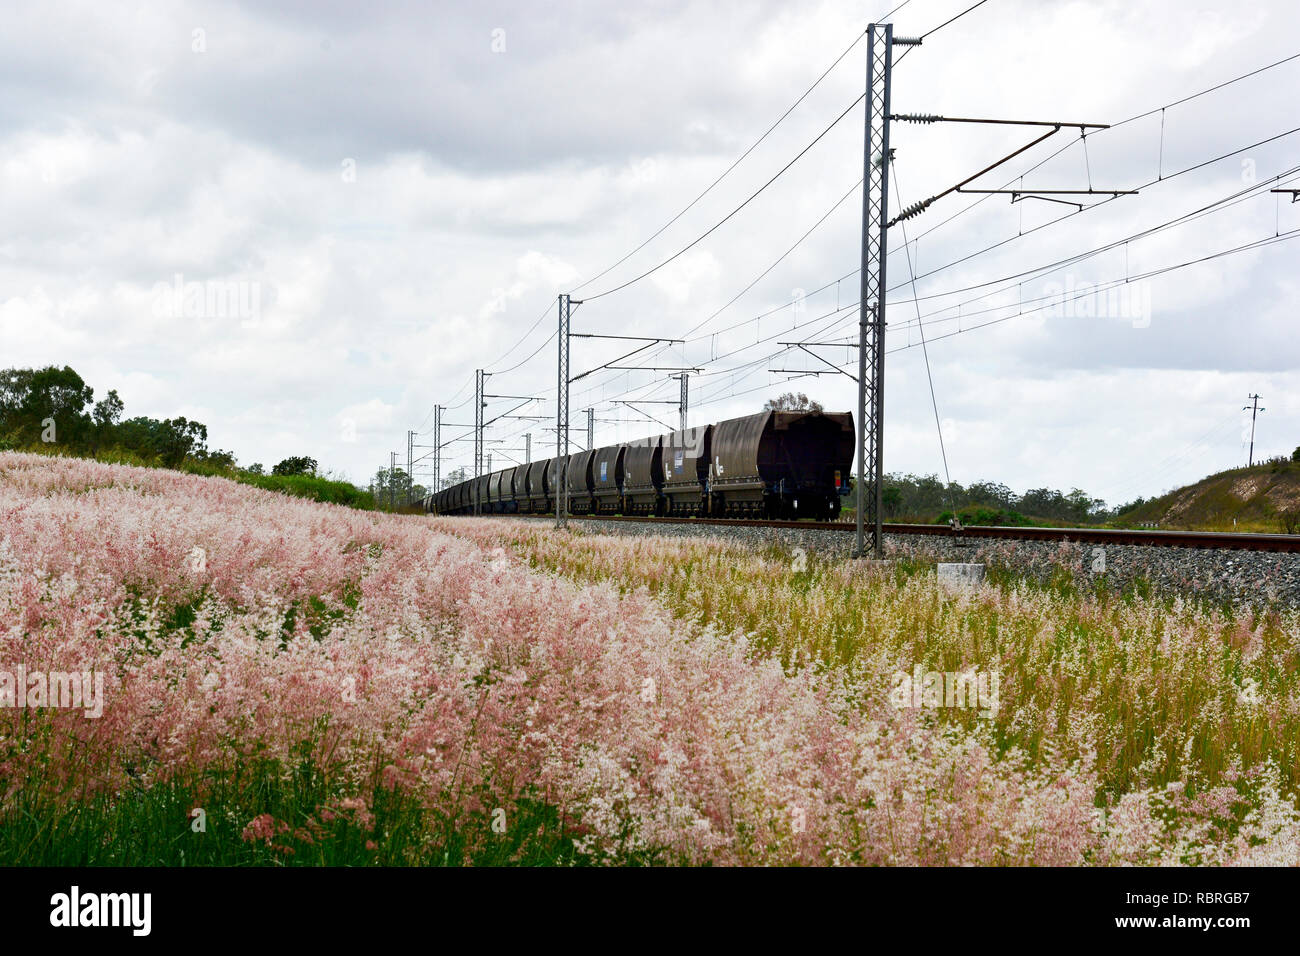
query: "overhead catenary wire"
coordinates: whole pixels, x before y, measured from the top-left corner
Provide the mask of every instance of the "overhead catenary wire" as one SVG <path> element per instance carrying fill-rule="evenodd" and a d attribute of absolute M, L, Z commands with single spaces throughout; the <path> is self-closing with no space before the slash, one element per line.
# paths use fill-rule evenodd
<path fill-rule="evenodd" d="M 858 45 L 866 34 L 864 29 L 831 64 L 778 118 L 768 129 L 700 193 L 666 223 L 633 249 L 608 267 L 575 287 L 572 292 L 577 292 L 603 277 L 625 262 L 652 242 L 678 221 L 717 186 L 781 125 L 784 121 Z M 907 6 L 912 0 L 904 0 L 880 18 L 885 19 Z"/>
<path fill-rule="evenodd" d="M 1174 105 L 1185 103 L 1287 63 L 1300 57 L 1299 53 L 1275 61 L 1159 107 L 1135 114 L 1107 128 L 1114 129 L 1164 110 Z M 1112 197 L 1103 201 L 1053 219 L 1026 232 L 1020 230 L 1017 235 L 982 248 L 959 259 L 953 260 L 917 277 L 926 278 L 1003 246 L 1023 235 L 1028 235 L 1113 201 L 1118 197 Z M 1231 156 L 1290 135 L 1300 130 L 1297 128 L 1223 154 L 1165 176 L 1158 173 L 1157 179 L 1140 185 L 1142 189 L 1196 170 Z M 916 236 L 916 242 L 979 205 L 990 197 L 986 195 Z M 1079 141 L 1071 141 L 1020 175 L 1008 181 L 1005 185 L 1009 186 L 1027 173 L 1034 171 Z M 729 327 L 726 331 L 760 319 L 780 310 L 791 303 L 784 304 Z M 854 269 L 815 290 L 814 294 L 858 273 L 859 269 Z M 719 313 L 715 312 L 709 320 L 694 327 L 698 330 Z M 889 291 L 902 288 L 901 283 Z M 891 255 L 899 250 L 893 249 Z"/>
<path fill-rule="evenodd" d="M 1162 120 L 1164 119 L 1163 112 L 1173 106 L 1179 105 L 1199 97 L 1223 88 L 1232 84 L 1264 72 L 1268 70 L 1289 62 L 1300 56 L 1300 52 L 1291 56 L 1289 56 L 1257 68 L 1256 69 L 1233 78 L 1214 85 L 1205 89 L 1181 98 L 1165 105 L 1142 113 L 1136 114 L 1135 115 L 1112 126 L 1114 128 L 1140 119 L 1158 112 L 1162 114 Z M 985 197 L 976 201 L 966 208 L 955 213 L 951 216 L 921 233 L 915 238 L 918 242 L 920 238 L 930 233 L 968 211 L 974 208 L 984 201 Z M 932 276 L 943 269 L 951 268 L 961 263 L 969 260 L 972 256 L 967 256 L 960 260 L 955 260 L 951 263 L 946 264 L 938 269 L 926 273 L 922 276 L 918 276 L 913 269 L 911 271 L 911 282 L 914 284 L 917 278 Z M 981 5 L 983 4 L 980 3 L 968 8 L 956 17 L 952 18 L 922 36 L 927 36 L 944 27 L 955 20 Z M 761 318 L 771 314 L 787 307 L 791 303 L 785 303 L 785 304 L 764 312 L 757 316 L 745 321 L 756 321 Z M 838 282 L 854 274 L 858 270 L 853 270 L 838 279 L 828 283 L 820 289 L 814 291 L 814 295 L 818 291 L 823 291 Z M 762 277 L 770 272 L 775 266 L 775 264 L 769 267 L 758 279 L 751 283 L 739 294 L 742 295 L 760 281 Z M 1071 213 L 1069 215 L 1055 219 L 1048 223 L 1036 228 L 1044 228 L 1047 226 L 1063 220 L 1078 213 Z M 948 290 L 947 292 L 937 294 L 934 296 L 926 296 L 923 298 L 934 298 L 945 295 L 952 295 L 964 290 Z M 728 306 L 724 306 L 722 310 L 718 310 L 705 324 L 732 304 L 739 299 L 740 296 L 735 296 L 728 304 Z M 1057 155 L 1066 148 L 1074 144 L 1068 144 L 1042 161 L 1044 163 L 1048 162 L 1053 156 Z M 905 240 L 904 246 L 904 250 L 909 260 L 909 270 L 911 265 L 911 256 L 908 245 Z M 1157 173 L 1157 178 L 1152 182 L 1157 182 L 1170 177 L 1165 177 L 1161 168 Z M 651 382 L 642 388 L 661 387 L 663 383 L 657 383 Z M 598 387 L 605 388 L 608 384 L 608 382 L 602 382 L 592 388 Z M 736 328 L 746 323 L 743 322 L 729 327 L 725 331 Z M 1198 166 L 1189 168 L 1180 172 L 1188 172 L 1201 166 Z M 540 318 L 537 323 L 534 324 L 534 328 L 545 318 L 545 312 L 541 320 Z M 535 356 L 541 349 L 534 351 L 529 358 Z M 524 363 L 520 362 L 516 366 L 512 366 L 512 370 L 518 367 Z M 985 284 L 981 284 L 981 286 L 968 287 L 968 289 L 979 288 Z M 745 348 L 735 350 L 735 352 L 741 352 L 745 351 Z M 1214 162 L 1216 160 L 1210 160 L 1203 164 L 1200 165 L 1206 165 L 1210 162 Z M 1291 134 L 1289 133 L 1279 134 L 1279 137 Z M 646 361 L 650 361 L 650 356 L 646 356 Z M 860 41 L 860 37 L 858 37 L 855 43 Z M 705 338 L 709 336 L 707 335 L 699 337 L 701 338 Z M 613 376 L 610 380 L 612 381 L 617 376 Z M 1242 149 L 1248 149 L 1254 147 L 1245 147 Z M 1266 140 L 1262 142 L 1269 142 L 1272 140 Z M 849 49 L 850 50 L 854 47 L 851 45 Z M 915 287 L 913 287 L 913 292 L 915 293 Z M 698 339 L 691 339 L 691 341 L 695 341 Z M 723 353 L 726 354 L 735 354 L 733 353 Z M 1224 154 L 1228 156 L 1233 154 Z M 709 333 L 715 335 L 718 333 Z M 747 346 L 746 348 L 749 348 L 753 346 Z M 1096 207 L 1088 207 L 1092 209 Z M 506 354 L 510 354 L 509 350 Z M 692 403 L 697 405 L 700 403 Z M 1032 168 L 1039 168 L 1036 166 Z M 553 339 L 554 335 L 550 337 Z M 724 372 L 727 370 L 720 370 Z M 1240 152 L 1240 150 L 1234 152 Z M 1041 163 L 1037 165 L 1043 165 Z M 526 363 L 527 359 L 524 360 Z M 547 311 L 549 312 L 549 307 Z"/>
<path fill-rule="evenodd" d="M 1038 266 L 1032 269 L 969 286 L 923 296 L 915 297 L 922 300 L 945 298 L 964 291 L 970 291 L 1005 282 L 1021 282 L 1032 277 L 1039 277 L 1094 256 L 1106 252 L 1140 238 L 1155 234 L 1166 229 L 1194 219 L 1251 197 L 1250 194 L 1267 188 L 1269 184 L 1281 178 L 1285 173 L 1242 190 L 1209 204 L 1165 222 L 1148 228 L 1132 235 L 1068 257 Z M 968 304 L 1001 292 L 1006 290 L 1002 289 L 966 300 L 963 304 Z M 789 302 L 777 308 L 767 311 L 763 315 L 769 315 L 786 307 Z M 1245 147 L 1216 158 L 1220 159 L 1252 147 Z M 836 283 L 831 281 L 815 291 L 823 291 Z M 743 351 L 753 346 L 744 346 L 728 354 Z M 1216 160 L 1211 160 L 1189 168 L 1198 168 Z M 946 306 L 938 312 L 947 311 L 955 306 Z M 1049 225 L 1069 217 L 1062 217 L 1045 225 Z M 700 337 L 689 341 L 698 341 Z M 777 336 L 768 336 L 769 340 Z M 938 313 L 927 313 L 926 316 Z M 736 327 L 746 323 L 738 323 Z M 785 333 L 778 331 L 777 335 Z M 899 303 L 888 303 L 894 305 Z"/>
<path fill-rule="evenodd" d="M 952 484 L 943 433 L 934 386 L 933 376 L 924 335 L 924 325 L 921 319 L 920 307 L 916 295 L 915 271 L 913 267 L 907 238 L 905 222 L 900 222 L 907 262 L 917 320 L 930 394 L 945 476 L 946 490 L 948 491 L 950 508 L 956 521 L 956 505 L 951 496 Z M 890 170 L 893 174 L 897 201 L 902 206 L 902 192 L 898 180 L 896 163 L 890 163 Z"/>
<path fill-rule="evenodd" d="M 704 240 L 746 207 L 791 168 L 865 98 L 865 93 L 860 95 L 793 158 L 738 206 L 696 238 L 673 254 L 639 275 L 620 284 L 597 294 L 584 296 L 584 301 L 588 302 L 599 299 L 624 289 L 646 278 L 672 262 Z"/>
<path fill-rule="evenodd" d="M 1163 229 L 1205 214 L 1207 211 L 1222 207 L 1226 203 L 1244 201 L 1249 195 L 1241 195 L 1266 189 L 1273 182 L 1281 179 L 1283 174 L 1271 179 L 1262 181 L 1254 186 L 1231 195 L 1192 212 L 1187 213 L 1154 227 L 1144 230 L 1144 234 L 1153 234 Z M 1252 248 L 1266 243 L 1263 239 L 1234 249 L 1225 250 L 1210 256 L 1188 261 L 1137 275 L 1133 275 L 1121 280 L 1116 280 L 1115 284 L 1122 284 L 1128 281 L 1139 281 L 1189 265 Z M 757 370 L 756 367 L 785 353 L 789 349 L 784 349 L 741 364 L 733 368 L 716 369 L 702 373 L 701 377 L 739 374 L 748 369 Z M 1081 260 L 1089 255 L 1094 255 L 1114 248 L 1121 244 L 1131 241 L 1132 237 L 1127 237 L 1057 262 L 1047 264 L 1051 266 L 1061 267 Z M 1023 310 L 1015 315 L 1008 316 L 985 323 L 981 323 L 959 330 L 963 333 L 1007 321 L 1022 314 L 1030 314 L 1054 306 L 1058 297 L 1053 295 L 1041 297 L 1054 300 L 1038 309 Z M 851 316 L 857 310 L 855 304 L 845 309 L 837 309 L 809 321 L 809 332 L 824 319 L 829 319 L 829 325 L 833 326 L 835 322 L 843 319 L 839 312 L 845 312 Z M 645 398 L 652 395 L 666 384 L 666 380 L 659 380 L 616 394 L 614 398 L 638 392 L 644 393 Z M 720 395 L 729 388 L 735 388 L 733 384 L 721 383 L 722 387 L 714 391 L 703 394 L 692 404 L 696 407 L 703 407 L 713 403 L 715 395 Z M 760 343 L 746 345 L 718 356 L 717 359 L 724 359 L 750 350 Z M 1097 292 L 1100 287 L 1089 287 L 1067 301 L 1075 301 Z M 784 330 L 779 330 L 766 337 L 761 341 L 770 341 L 784 334 Z M 1045 267 L 1040 268 L 1009 278 L 1017 278 L 1021 276 L 1036 273 L 1047 274 L 1042 271 Z M 935 337 L 935 341 L 947 338 L 960 333 L 950 333 Z M 909 345 L 888 350 L 892 353 L 916 346 Z M 826 335 L 826 325 L 821 325 L 820 330 L 812 334 Z M 747 394 L 755 390 L 747 390 L 740 393 L 732 393 L 733 396 Z M 940 318 L 935 321 L 951 321 L 951 319 Z M 924 318 L 938 313 L 930 313 L 922 316 Z M 594 386 L 588 393 L 601 386 Z M 829 283 L 824 289 L 835 283 Z M 1003 306 L 999 308 L 1010 308 L 1010 306 Z M 950 306 L 940 311 L 947 311 Z M 1033 298 L 1030 302 L 1039 301 Z M 1291 234 L 1283 234 L 1285 238 Z"/>
<path fill-rule="evenodd" d="M 1179 98 L 1170 102 L 1133 115 L 1110 125 L 1109 129 L 1113 130 L 1146 117 L 1159 113 L 1163 114 L 1167 109 L 1180 105 L 1225 88 L 1231 85 L 1261 74 L 1269 70 L 1279 67 L 1300 57 L 1300 53 L 1296 53 L 1279 59 L 1244 73 L 1238 75 L 1191 94 Z M 1010 239 L 999 242 L 986 247 L 958 260 L 954 260 L 924 274 L 918 278 L 925 278 L 958 264 L 964 263 L 977 256 L 1000 247 L 1015 238 L 1019 238 L 1019 235 Z M 916 241 L 930 234 L 986 201 L 990 196 L 986 195 L 977 200 L 921 233 L 916 237 Z M 1059 154 L 1072 147 L 1077 141 L 1071 141 L 1052 153 L 1017 177 L 1013 178 L 1006 183 L 1003 188 L 1008 187 L 1015 182 L 1017 178 L 1021 178 L 1028 173 L 1032 172 L 1044 165 Z M 1104 205 L 1108 202 L 1113 201 L 1113 199 L 1109 199 L 1102 202 L 1095 204 L 1077 212 L 1073 212 L 1057 218 L 1032 229 L 1027 233 L 1020 234 L 1027 235 L 1069 218 L 1082 212 Z M 786 303 L 780 306 L 737 324 L 730 327 L 725 331 L 739 327 L 751 321 L 757 321 L 785 307 L 791 303 Z M 822 291 L 831 285 L 849 278 L 857 273 L 858 269 L 853 269 L 833 282 L 828 283 L 824 286 L 814 291 L 812 294 Z M 1182 170 L 1178 173 L 1172 174 L 1168 177 L 1165 177 L 1158 171 L 1157 179 L 1139 188 L 1144 188 L 1166 178 L 1171 178 L 1182 173 L 1189 172 L 1200 167 L 1198 166 Z M 1246 149 L 1255 148 L 1255 144 L 1227 154 L 1223 157 L 1217 157 L 1200 165 L 1207 165 L 1209 163 L 1244 150 Z M 955 17 L 926 33 L 925 36 L 933 33 L 957 19 Z M 972 7 L 957 16 L 960 17 L 975 7 Z M 913 48 L 909 47 L 905 53 L 910 51 Z M 647 356 L 646 361 L 650 360 L 651 356 Z M 1288 134 L 1280 134 L 1279 138 Z M 719 314 L 715 312 L 714 317 Z M 697 329 L 703 326 L 696 326 Z M 894 12 L 902 6 L 896 8 Z M 546 313 L 542 313 L 544 318 Z M 859 35 L 858 40 L 862 38 Z M 896 249 L 890 252 L 896 252 Z"/>

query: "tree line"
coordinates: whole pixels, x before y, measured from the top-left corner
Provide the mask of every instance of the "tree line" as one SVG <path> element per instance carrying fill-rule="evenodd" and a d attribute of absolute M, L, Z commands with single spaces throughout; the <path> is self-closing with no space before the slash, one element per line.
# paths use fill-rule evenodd
<path fill-rule="evenodd" d="M 372 494 L 321 472 L 316 458 L 303 455 L 287 457 L 267 470 L 261 462 L 240 468 L 234 452 L 209 448 L 206 424 L 180 416 L 173 418 L 125 417 L 125 403 L 114 388 L 96 402 L 94 390 L 71 366 L 36 368 L 11 368 L 0 371 L 0 450 L 48 451 L 138 465 L 171 468 L 227 477 L 273 490 L 359 507 L 388 507 L 390 485 L 396 506 L 404 506 L 410 494 L 417 500 L 427 493 L 420 485 L 412 485 L 403 472 L 390 476 L 386 471 Z"/>
<path fill-rule="evenodd" d="M 51 366 L 40 369 L 11 368 L 0 371 L 0 449 L 21 449 L 52 445 L 76 455 L 96 456 L 106 452 L 126 453 L 123 457 L 175 469 L 187 462 L 203 463 L 217 470 L 235 468 L 234 453 L 207 447 L 208 433 L 205 424 L 182 417 L 159 419 L 143 416 L 124 418 L 125 405 L 116 390 L 109 390 L 106 396 L 96 403 L 93 390 L 73 368 Z"/>
<path fill-rule="evenodd" d="M 1097 523 L 1115 516 L 1104 501 L 1076 488 L 1067 493 L 1043 487 L 1017 494 L 1003 483 L 980 481 L 964 486 L 957 482 L 946 484 L 935 475 L 887 474 L 882 489 L 882 511 L 887 520 L 927 522 L 936 520 L 947 521 L 955 508 L 960 520 L 968 524 L 1018 524 L 1030 518 L 1071 523 Z"/>

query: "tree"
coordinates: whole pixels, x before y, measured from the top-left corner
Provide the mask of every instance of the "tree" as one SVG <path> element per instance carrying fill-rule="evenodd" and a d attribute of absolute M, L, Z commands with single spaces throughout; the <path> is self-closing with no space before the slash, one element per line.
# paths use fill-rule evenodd
<path fill-rule="evenodd" d="M 1291 461 L 1295 462 L 1300 462 L 1300 447 L 1297 447 L 1293 453 Z"/>
<path fill-rule="evenodd" d="M 105 443 L 111 436 L 121 418 L 124 408 L 124 404 L 115 390 L 110 390 L 105 398 L 94 405 L 92 412 L 92 419 L 94 423 L 94 433 L 92 443 L 92 452 L 97 452 L 100 446 Z"/>
<path fill-rule="evenodd" d="M 183 417 L 162 421 L 157 433 L 157 446 L 160 457 L 168 467 L 176 468 L 190 455 L 200 455 L 206 451 L 207 430 L 205 425 L 196 421 L 190 421 Z"/>
<path fill-rule="evenodd" d="M 263 464 L 254 462 L 246 470 L 246 472 L 253 475 L 264 475 L 265 473 Z"/>
<path fill-rule="evenodd" d="M 767 401 L 764 406 L 764 410 L 806 412 L 820 413 L 825 410 L 819 402 L 812 400 L 804 393 L 788 392 Z"/>
<path fill-rule="evenodd" d="M 272 475 L 315 475 L 319 466 L 315 459 L 305 456 L 295 456 L 283 460 L 274 466 L 272 470 Z"/>
<path fill-rule="evenodd" d="M 994 504 L 1006 509 L 1012 508 L 1017 500 L 1015 493 L 1005 484 L 986 481 L 974 482 L 967 487 L 965 494 L 968 503 L 979 504 Z"/>
<path fill-rule="evenodd" d="M 882 507 L 886 516 L 891 517 L 896 517 L 899 515 L 903 501 L 903 494 L 901 489 L 895 486 L 890 486 L 882 489 L 881 495 Z"/>
<path fill-rule="evenodd" d="M 94 405 L 92 417 L 97 427 L 103 430 L 115 425 L 120 421 L 124 408 L 124 404 L 115 390 L 110 390 L 105 398 Z"/>
<path fill-rule="evenodd" d="M 93 399 L 93 391 L 72 368 L 50 366 L 39 370 L 25 369 L 8 369 L 0 374 L 0 428 L 11 435 L 20 443 L 31 443 L 40 440 L 46 428 L 45 421 L 54 420 L 56 439 L 59 443 L 77 445 L 91 429 L 91 421 L 83 410 Z"/>
<path fill-rule="evenodd" d="M 377 507 L 386 510 L 389 506 L 390 498 L 395 507 L 404 507 L 413 492 L 412 483 L 404 468 L 389 469 L 381 468 L 376 473 L 372 483 L 373 492 Z"/>
<path fill-rule="evenodd" d="M 226 472 L 235 470 L 237 463 L 236 455 L 231 451 L 217 449 L 213 450 L 203 450 L 196 452 L 193 456 L 196 460 Z"/>

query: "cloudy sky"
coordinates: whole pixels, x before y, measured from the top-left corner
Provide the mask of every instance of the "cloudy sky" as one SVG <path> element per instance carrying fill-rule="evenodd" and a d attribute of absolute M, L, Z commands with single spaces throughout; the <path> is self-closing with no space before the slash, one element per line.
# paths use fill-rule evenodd
<path fill-rule="evenodd" d="M 584 297 L 573 331 L 687 339 L 636 357 L 641 366 L 691 366 L 691 424 L 746 414 L 782 390 L 801 389 L 834 409 L 856 409 L 855 384 L 843 376 L 792 378 L 769 370 L 827 368 L 779 342 L 853 339 L 861 221 L 862 105 L 852 108 L 787 172 L 711 235 L 644 279 L 602 296 L 676 254 L 741 204 L 846 111 L 863 90 L 867 26 L 893 3 L 824 2 L 63 3 L 53 0 L 10 10 L 0 43 L 0 321 L 5 366 L 73 365 L 101 395 L 116 387 L 131 414 L 195 417 L 245 465 L 304 453 L 363 485 L 416 428 L 427 446 L 436 402 L 453 422 L 472 421 L 473 369 L 494 370 L 488 393 L 539 397 L 524 410 L 552 420 L 501 419 L 488 433 L 496 464 L 554 447 L 556 294 Z M 925 350 L 953 480 L 1084 489 L 1113 503 L 1151 494 L 1245 460 L 1241 408 L 1250 392 L 1263 395 L 1255 456 L 1289 453 L 1300 443 L 1298 314 L 1300 205 L 1268 189 L 1300 185 L 1300 131 L 1299 58 L 1185 102 L 1176 101 L 1300 52 L 1300 14 L 1289 0 L 1250 3 L 990 1 L 910 49 L 893 74 L 897 112 L 1123 125 L 1087 136 L 1067 128 L 970 186 L 1140 190 L 1088 209 L 1003 195 L 949 195 L 891 232 L 886 470 L 943 474 Z M 942 191 L 1044 132 L 1028 127 L 949 124 L 894 126 L 895 210 Z M 573 385 L 574 420 L 594 406 L 599 444 L 662 430 L 643 415 L 676 422 L 670 371 L 601 371 Z M 971 3 L 911 0 L 891 17 L 897 36 L 926 34 Z M 746 152 L 847 49 L 847 55 L 751 153 L 668 228 L 627 259 Z M 575 340 L 574 374 L 615 359 L 628 343 Z M 470 462 L 470 443 L 450 444 L 447 467 Z M 838 366 L 853 359 L 844 346 L 813 349 Z M 488 418 L 517 403 L 493 399 Z M 1098 282 L 1116 294 L 1085 295 Z"/>

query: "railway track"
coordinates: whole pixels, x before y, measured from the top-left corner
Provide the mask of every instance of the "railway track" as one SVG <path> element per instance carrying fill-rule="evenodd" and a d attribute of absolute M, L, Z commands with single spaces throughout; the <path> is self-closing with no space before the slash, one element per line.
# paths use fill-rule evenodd
<path fill-rule="evenodd" d="M 1002 526 L 968 526 L 955 533 L 961 540 L 986 539 L 1008 539 L 1124 545 L 1300 553 L 1300 535 L 1084 528 L 1007 527 Z M 620 521 L 650 523 L 781 528 L 835 532 L 853 532 L 856 526 L 850 522 L 708 518 L 662 518 L 627 516 L 570 515 L 570 521 Z M 885 534 L 922 535 L 954 538 L 954 531 L 945 525 L 887 523 Z"/>

